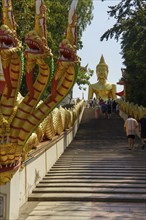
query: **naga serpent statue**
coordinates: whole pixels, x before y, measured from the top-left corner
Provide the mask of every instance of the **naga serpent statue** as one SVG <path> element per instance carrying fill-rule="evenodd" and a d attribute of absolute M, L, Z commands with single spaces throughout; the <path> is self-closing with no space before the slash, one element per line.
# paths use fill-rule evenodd
<path fill-rule="evenodd" d="M 12 5 L 11 0 L 2 0 L 2 25 L 0 28 L 0 177 L 1 175 L 0 184 L 3 184 L 9 182 L 22 163 L 22 156 L 25 146 L 31 135 L 38 127 L 42 122 L 64 98 L 71 90 L 75 82 L 77 76 L 77 72 L 79 64 L 79 60 L 76 54 L 76 33 L 77 17 L 75 11 L 77 5 L 77 1 L 72 1 L 69 13 L 67 30 L 65 39 L 63 39 L 59 46 L 60 56 L 57 61 L 55 69 L 52 77 L 49 65 L 49 63 L 53 55 L 47 44 L 46 23 L 46 9 L 43 0 L 36 0 L 36 9 L 34 30 L 30 31 L 25 37 L 25 43 L 27 44 L 28 48 L 23 51 L 22 43 L 18 39 L 16 31 L 16 27 L 12 10 Z M 28 93 L 24 98 L 20 95 L 19 91 L 22 75 L 22 67 L 21 56 L 22 50 L 24 53 L 25 61 L 24 66 L 26 79 L 26 83 L 28 88 Z M 40 102 L 43 93 L 48 87 L 49 85 L 51 89 L 50 95 L 45 100 Z M 39 71 L 35 80 L 33 80 L 34 69 L 37 64 Z"/>

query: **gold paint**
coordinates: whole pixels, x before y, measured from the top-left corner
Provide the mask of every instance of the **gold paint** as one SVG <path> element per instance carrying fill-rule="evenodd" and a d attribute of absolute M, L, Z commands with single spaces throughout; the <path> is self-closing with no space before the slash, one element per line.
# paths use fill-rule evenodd
<path fill-rule="evenodd" d="M 98 78 L 98 82 L 94 84 L 90 84 L 89 86 L 88 97 L 89 100 L 93 98 L 93 97 L 95 93 L 96 99 L 101 98 L 106 101 L 107 100 L 110 98 L 114 99 L 118 98 L 116 96 L 116 85 L 114 84 L 112 84 L 107 81 L 108 71 L 108 66 L 105 62 L 103 55 L 102 55 L 100 59 L 100 61 L 96 68 L 97 78 Z"/>
<path fill-rule="evenodd" d="M 25 160 L 28 154 L 34 146 L 37 146 L 41 139 L 50 132 L 50 137 L 53 138 L 53 135 L 59 134 L 66 128 L 73 125 L 73 123 L 77 115 L 70 110 L 60 113 L 60 109 L 53 113 L 53 109 L 59 104 L 68 93 L 73 85 L 75 78 L 75 66 L 78 62 L 78 59 L 76 55 L 76 51 L 74 35 L 71 34 L 71 30 L 75 28 L 76 24 L 76 20 L 74 16 L 72 24 L 68 24 L 68 32 L 64 41 L 71 54 L 70 60 L 59 60 L 55 66 L 54 78 L 60 81 L 57 86 L 58 93 L 62 93 L 62 96 L 56 95 L 56 103 L 50 100 L 50 96 L 46 98 L 45 102 L 39 103 L 41 95 L 46 88 L 48 80 L 50 76 L 50 71 L 49 66 L 46 60 L 49 60 L 52 55 L 51 51 L 47 44 L 46 34 L 42 32 L 42 28 L 40 28 L 40 19 L 44 19 L 45 13 L 36 17 L 35 29 L 27 34 L 25 38 L 26 39 L 37 43 L 41 49 L 39 53 L 25 52 L 25 68 L 27 75 L 34 69 L 35 65 L 39 65 L 39 70 L 37 78 L 33 84 L 33 87 L 40 90 L 42 92 L 34 91 L 34 96 L 37 100 L 33 100 L 28 103 L 29 93 L 24 97 L 19 97 L 18 89 L 19 90 L 21 74 L 21 61 L 18 53 L 22 48 L 21 42 L 17 39 L 15 27 L 8 18 L 9 6 L 5 8 L 3 0 L 3 12 L 5 15 L 4 23 L 0 28 L 4 32 L 6 36 L 9 35 L 13 40 L 13 48 L 0 49 L 1 60 L 3 68 L 7 68 L 10 63 L 10 72 L 9 70 L 10 80 L 15 79 L 12 83 L 13 90 L 10 98 L 7 98 L 8 87 L 6 85 L 0 101 L 0 164 L 8 168 L 21 159 Z M 0 180 L 0 184 L 4 184 L 10 181 L 15 172 L 19 169 L 18 168 L 14 170 L 9 169 L 8 171 L 0 173 L 1 178 Z M 49 124 L 42 125 L 44 120 L 52 111 L 52 113 L 49 119 Z M 47 77 L 43 80 L 41 73 L 44 73 Z M 13 73 L 12 69 L 18 71 L 18 75 Z M 72 82 L 68 82 L 65 78 L 66 76 Z M 63 89 L 62 84 L 66 87 L 69 89 Z M 42 85 L 39 81 L 44 83 L 46 85 Z M 83 107 L 83 101 L 81 107 L 81 103 L 79 108 Z M 54 132 L 51 132 L 52 128 L 54 128 Z M 33 123 L 28 123 L 27 118 L 28 120 Z M 28 133 L 24 131 L 28 129 Z"/>
<path fill-rule="evenodd" d="M 13 176 L 16 172 L 18 169 L 14 169 L 16 170 L 12 170 L 8 172 L 7 171 L 5 172 L 1 172 L 0 175 L 0 185 L 3 185 L 7 183 L 7 182 L 11 182 L 9 181 L 11 180 Z"/>
<path fill-rule="evenodd" d="M 140 120 L 146 113 L 146 107 L 140 106 L 139 106 L 136 104 L 127 102 L 123 100 L 117 99 L 116 101 L 118 102 L 120 111 L 121 111 L 127 115 L 131 115 L 133 117 L 137 120 Z"/>

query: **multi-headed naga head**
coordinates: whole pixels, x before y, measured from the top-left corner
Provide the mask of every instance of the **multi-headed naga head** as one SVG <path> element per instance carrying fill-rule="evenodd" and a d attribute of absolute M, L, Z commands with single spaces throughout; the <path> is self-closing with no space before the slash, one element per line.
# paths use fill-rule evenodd
<path fill-rule="evenodd" d="M 25 37 L 25 43 L 26 43 L 28 47 L 25 51 L 25 55 L 26 54 L 31 57 L 36 58 L 41 58 L 45 57 L 49 55 L 52 56 L 51 49 L 48 47 L 47 42 L 46 22 L 46 7 L 43 2 L 44 1 L 40 1 L 36 0 L 36 10 L 35 21 L 35 25 L 34 30 L 30 31 Z"/>
<path fill-rule="evenodd" d="M 2 25 L 0 28 L 0 61 L 1 65 L 0 80 L 0 87 L 1 85 L 0 93 L 2 93 L 6 82 L 8 89 L 7 93 L 7 97 L 9 98 L 12 92 L 12 88 L 11 81 L 9 73 L 10 64 L 10 60 L 13 54 L 16 53 L 22 49 L 22 45 L 18 38 L 16 34 L 16 27 L 12 11 L 12 7 L 11 0 L 3 0 L 2 3 L 3 4 L 2 9 Z"/>
<path fill-rule="evenodd" d="M 71 61 L 77 61 L 78 59 L 76 53 L 76 38 L 77 32 L 76 34 L 77 20 L 77 16 L 75 10 L 77 2 L 78 1 L 73 1 L 69 12 L 68 23 L 68 25 L 66 33 L 66 38 L 60 43 L 59 48 L 60 56 L 60 60 Z"/>
<path fill-rule="evenodd" d="M 3 23 L 1 27 L 0 28 L 0 52 L 3 53 L 12 53 L 13 51 L 17 52 L 16 51 L 20 50 L 21 46 L 21 42 L 18 39 L 16 33 L 16 27 L 14 19 L 12 12 L 12 7 L 11 0 L 2 0 L 3 5 L 2 10 L 2 23 Z M 6 50 L 3 50 L 4 49 Z"/>

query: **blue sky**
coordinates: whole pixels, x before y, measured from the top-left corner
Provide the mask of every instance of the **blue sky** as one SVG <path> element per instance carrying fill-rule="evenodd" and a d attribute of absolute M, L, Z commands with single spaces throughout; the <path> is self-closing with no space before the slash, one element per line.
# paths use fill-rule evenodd
<path fill-rule="evenodd" d="M 109 68 L 108 78 L 108 82 L 116 84 L 119 80 L 121 77 L 121 68 L 123 67 L 121 53 L 120 55 L 121 49 L 120 42 L 118 42 L 114 39 L 110 39 L 107 41 L 105 40 L 101 42 L 100 39 L 101 35 L 108 29 L 112 27 L 112 25 L 116 22 L 113 18 L 109 18 L 107 14 L 108 6 L 110 6 L 115 5 L 119 3 L 119 0 L 106 0 L 102 3 L 101 0 L 93 0 L 94 8 L 94 12 L 93 10 L 94 17 L 90 26 L 87 27 L 83 34 L 82 40 L 83 42 L 83 46 L 82 50 L 78 51 L 78 55 L 81 59 L 81 66 L 85 66 L 87 63 L 89 68 L 94 70 L 94 74 L 92 78 L 90 79 L 90 83 L 94 83 L 97 82 L 96 69 L 96 67 L 100 60 L 101 55 L 103 54 L 105 61 Z M 73 91 L 73 98 L 78 98 L 76 97 L 82 98 L 82 93 L 84 93 L 84 98 L 87 99 L 88 97 L 88 86 L 86 90 L 87 91 L 83 91 L 79 90 L 77 85 L 75 84 Z M 124 87 L 117 85 L 117 92 L 122 91 Z"/>

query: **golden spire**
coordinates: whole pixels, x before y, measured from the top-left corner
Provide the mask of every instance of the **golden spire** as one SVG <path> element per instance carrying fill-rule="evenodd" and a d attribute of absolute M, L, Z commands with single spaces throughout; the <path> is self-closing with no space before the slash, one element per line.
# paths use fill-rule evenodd
<path fill-rule="evenodd" d="M 100 60 L 100 61 L 98 65 L 97 64 L 96 69 L 99 67 L 101 67 L 105 66 L 108 72 L 108 66 L 105 62 L 105 60 L 102 54 Z"/>

